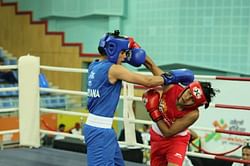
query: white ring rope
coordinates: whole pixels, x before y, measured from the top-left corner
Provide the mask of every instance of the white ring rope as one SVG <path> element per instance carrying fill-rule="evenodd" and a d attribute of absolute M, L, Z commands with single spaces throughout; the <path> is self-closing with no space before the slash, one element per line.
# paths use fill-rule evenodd
<path fill-rule="evenodd" d="M 6 130 L 0 131 L 0 135 L 8 134 L 17 133 L 19 132 L 19 129 L 15 129 L 11 130 Z"/>
<path fill-rule="evenodd" d="M 216 78 L 216 76 L 211 76 L 199 75 L 195 75 L 195 79 L 202 80 L 215 80 Z"/>
<path fill-rule="evenodd" d="M 0 113 L 7 112 L 17 112 L 18 110 L 18 108 L 6 108 L 4 109 L 0 109 Z"/>
<path fill-rule="evenodd" d="M 118 141 L 119 144 L 122 145 L 126 145 L 128 147 L 134 147 L 135 146 L 141 148 L 149 149 L 152 148 L 148 145 L 138 143 L 132 144 L 134 145 L 129 144 L 126 142 L 122 141 Z"/>
<path fill-rule="evenodd" d="M 48 92 L 62 93 L 76 95 L 86 96 L 87 94 L 87 92 L 78 91 L 70 90 L 55 89 L 53 88 L 40 88 L 41 91 Z"/>
<path fill-rule="evenodd" d="M 88 69 L 73 68 L 62 67 L 58 67 L 46 66 L 41 65 L 40 68 L 46 70 L 54 71 L 67 72 L 72 72 L 83 73 L 87 73 L 88 71 Z"/>
<path fill-rule="evenodd" d="M 81 140 L 84 140 L 84 136 L 75 135 L 68 133 L 59 132 L 47 130 L 40 129 L 40 132 L 46 134 L 57 135 L 69 137 L 73 138 L 77 138 Z"/>
<path fill-rule="evenodd" d="M 9 69 L 17 69 L 17 65 L 0 65 L 0 70 Z"/>
<path fill-rule="evenodd" d="M 0 88 L 0 92 L 9 91 L 16 91 L 20 89 L 17 87 L 6 87 L 4 88 Z"/>

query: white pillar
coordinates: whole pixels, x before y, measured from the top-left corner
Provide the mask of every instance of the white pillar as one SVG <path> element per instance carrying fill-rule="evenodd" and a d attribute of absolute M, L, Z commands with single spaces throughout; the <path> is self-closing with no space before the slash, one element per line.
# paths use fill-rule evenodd
<path fill-rule="evenodd" d="M 133 85 L 130 83 L 128 83 L 124 82 L 123 87 L 124 92 L 123 94 L 124 96 L 123 109 L 124 107 L 123 112 L 124 124 L 125 142 L 130 145 L 135 145 L 136 143 L 136 142 L 135 123 L 132 123 L 128 121 L 130 120 L 135 120 L 135 117 L 134 112 L 132 106 L 132 102 L 131 97 L 135 96 L 134 95 L 134 85 Z"/>
<path fill-rule="evenodd" d="M 28 55 L 29 56 L 23 56 L 19 58 L 18 63 L 18 77 L 19 83 L 18 81 L 19 89 L 19 117 L 20 145 L 34 147 L 40 147 L 40 98 L 39 83 L 40 63 L 40 59 L 41 58 Z"/>

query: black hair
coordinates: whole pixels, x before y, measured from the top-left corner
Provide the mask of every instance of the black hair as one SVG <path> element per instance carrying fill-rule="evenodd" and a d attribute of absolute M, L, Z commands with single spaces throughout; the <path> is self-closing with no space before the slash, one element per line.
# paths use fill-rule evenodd
<path fill-rule="evenodd" d="M 101 47 L 98 46 L 98 50 L 101 55 L 106 55 L 106 54 L 105 50 Z"/>
<path fill-rule="evenodd" d="M 250 146 L 248 142 L 246 145 L 242 147 L 242 150 L 246 149 L 250 149 Z"/>
<path fill-rule="evenodd" d="M 59 127 L 60 128 L 66 127 L 65 124 L 60 124 Z"/>
<path fill-rule="evenodd" d="M 211 101 L 214 96 L 216 95 L 215 90 L 215 89 L 211 87 L 211 83 L 209 82 L 200 82 L 202 88 L 207 101 L 207 103 L 205 105 L 205 109 L 208 108 Z"/>

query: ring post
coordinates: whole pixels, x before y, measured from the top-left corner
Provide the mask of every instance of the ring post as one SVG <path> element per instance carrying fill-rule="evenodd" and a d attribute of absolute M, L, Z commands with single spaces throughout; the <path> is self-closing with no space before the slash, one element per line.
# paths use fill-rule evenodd
<path fill-rule="evenodd" d="M 18 81 L 19 89 L 19 118 L 20 140 L 20 145 L 33 147 L 37 148 L 40 147 L 40 114 L 39 110 L 40 106 L 39 80 L 40 66 L 40 59 L 41 58 L 28 55 L 27 56 L 23 56 L 19 58 L 18 63 L 18 73 L 19 83 Z"/>
<path fill-rule="evenodd" d="M 130 120 L 135 120 L 134 110 L 133 110 L 132 106 L 132 102 L 131 98 L 134 94 L 134 87 L 132 84 L 125 82 L 124 83 L 124 87 L 123 85 L 124 91 L 124 97 L 123 112 L 125 136 L 125 142 L 129 145 L 131 146 L 136 144 L 135 124 L 136 123 L 132 123 L 128 121 Z"/>

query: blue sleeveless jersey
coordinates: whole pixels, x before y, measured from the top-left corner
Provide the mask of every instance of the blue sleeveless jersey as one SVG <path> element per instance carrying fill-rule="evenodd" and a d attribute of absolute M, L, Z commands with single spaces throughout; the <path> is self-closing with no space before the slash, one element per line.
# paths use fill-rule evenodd
<path fill-rule="evenodd" d="M 106 60 L 102 60 L 104 61 L 95 61 L 91 63 L 88 69 L 88 89 L 87 87 L 88 95 L 88 99 L 87 106 L 90 113 L 101 116 L 108 117 L 113 117 L 119 100 L 121 90 L 122 82 L 123 81 L 119 80 L 114 84 L 109 83 L 108 74 L 110 67 L 114 64 Z"/>

